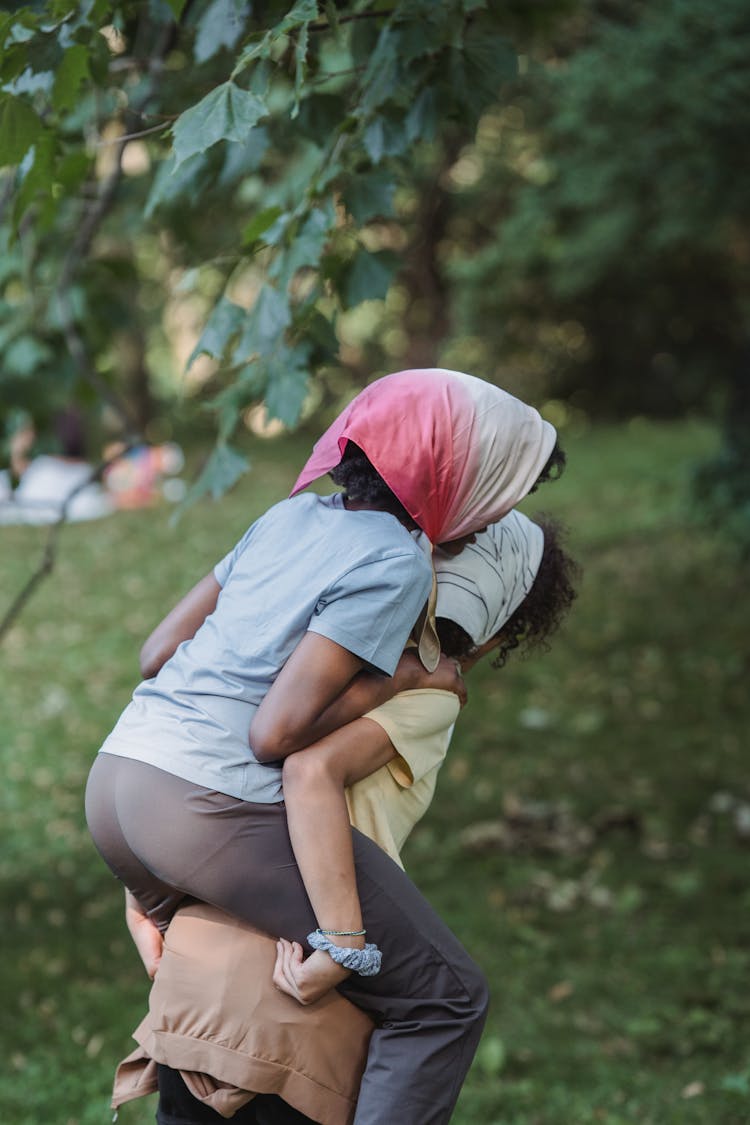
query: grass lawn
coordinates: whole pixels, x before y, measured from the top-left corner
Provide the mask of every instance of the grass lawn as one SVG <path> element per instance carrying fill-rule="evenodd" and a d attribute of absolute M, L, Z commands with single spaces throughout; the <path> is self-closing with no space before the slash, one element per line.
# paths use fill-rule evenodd
<path fill-rule="evenodd" d="M 524 506 L 558 513 L 571 527 L 570 544 L 585 570 L 579 601 L 548 653 L 471 673 L 469 709 L 461 719 L 435 804 L 409 845 L 405 859 L 413 877 L 490 974 L 494 1001 L 485 1038 L 454 1118 L 456 1125 L 738 1125 L 750 1122 L 750 994 L 749 791 L 746 766 L 748 605 L 743 577 L 727 551 L 690 518 L 686 487 L 692 460 L 715 445 L 713 431 L 698 425 L 633 425 L 568 436 L 569 469 L 561 482 L 546 486 Z M 173 602 L 232 545 L 253 517 L 287 490 L 308 447 L 299 437 L 253 448 L 254 472 L 220 503 L 191 509 L 175 530 L 162 509 L 66 528 L 56 571 L 37 594 L 2 647 L 0 849 L 1 1122 L 8 1125 L 96 1125 L 107 1120 L 112 1065 L 130 1050 L 129 1036 L 144 1007 L 148 985 L 122 925 L 122 893 L 92 849 L 82 815 L 82 794 L 89 763 L 136 683 L 139 643 Z M 2 604 L 11 599 L 36 559 L 44 533 L 34 528 L 2 528 Z M 146 1101 L 122 1108 L 121 1124 L 152 1122 L 154 1105 Z"/>

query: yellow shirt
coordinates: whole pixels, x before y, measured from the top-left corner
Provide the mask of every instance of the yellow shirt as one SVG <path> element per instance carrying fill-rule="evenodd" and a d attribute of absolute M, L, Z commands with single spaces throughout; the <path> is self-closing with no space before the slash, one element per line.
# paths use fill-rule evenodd
<path fill-rule="evenodd" d="M 400 851 L 411 831 L 427 810 L 433 797 L 439 770 L 445 758 L 460 707 L 457 696 L 450 692 L 433 689 L 420 689 L 401 693 L 365 716 L 381 725 L 398 754 L 395 759 L 349 789 L 346 793 L 350 819 L 354 826 L 377 843 L 401 866 Z"/>

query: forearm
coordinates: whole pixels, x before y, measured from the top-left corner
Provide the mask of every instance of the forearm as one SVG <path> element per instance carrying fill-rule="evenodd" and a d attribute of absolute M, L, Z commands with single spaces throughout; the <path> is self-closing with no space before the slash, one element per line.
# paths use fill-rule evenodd
<path fill-rule="evenodd" d="M 361 671 L 347 687 L 320 715 L 306 730 L 300 740 L 300 748 L 310 745 L 351 724 L 351 730 L 356 721 L 402 692 L 428 688 L 451 691 L 458 696 L 462 707 L 466 700 L 466 691 L 457 662 L 442 656 L 437 669 L 428 674 L 415 654 L 408 652 L 403 654 L 393 676 L 389 677 L 375 673 Z M 351 753 L 344 759 L 351 768 L 358 759 L 356 742 L 351 742 L 349 748 Z M 375 771 L 377 764 L 356 776 L 349 776 L 344 784 L 349 785 Z M 367 762 L 368 758 L 365 751 L 360 760 Z M 372 749 L 372 737 L 368 740 Z M 390 746 L 386 736 L 384 741 Z"/>
<path fill-rule="evenodd" d="M 386 734 L 378 724 L 362 718 L 302 752 L 289 756 L 284 765 L 283 782 L 289 832 L 296 859 L 319 926 L 324 929 L 357 930 L 362 929 L 362 916 L 356 884 L 351 831 L 344 791 L 345 787 L 372 773 L 394 757 L 395 752 Z M 364 939 L 331 936 L 335 944 L 363 946 Z"/>
<path fill-rule="evenodd" d="M 358 931 L 362 929 L 362 914 L 357 890 L 351 831 L 343 787 L 329 784 L 322 772 L 315 782 L 309 779 L 303 788 L 287 783 L 284 790 L 290 838 L 304 884 L 319 926 L 327 930 Z M 364 937 L 331 935 L 334 944 L 363 947 Z"/>
<path fill-rule="evenodd" d="M 292 656 L 261 704 L 250 726 L 249 741 L 255 755 L 261 761 L 280 760 L 313 744 L 383 703 L 399 692 L 419 685 L 424 672 L 416 657 L 408 655 L 402 657 L 393 677 L 361 670 L 361 661 L 331 642 L 309 633 Z M 293 693 L 299 705 L 289 708 L 289 692 Z M 313 655 L 303 660 L 300 654 L 309 650 Z M 328 668 L 334 671 L 320 684 Z"/>
<path fill-rule="evenodd" d="M 317 716 L 300 735 L 295 751 L 304 749 L 359 719 L 369 711 L 388 701 L 399 692 L 410 689 L 418 682 L 410 667 L 403 671 L 399 669 L 393 677 L 371 672 L 360 672 L 337 698 Z"/>

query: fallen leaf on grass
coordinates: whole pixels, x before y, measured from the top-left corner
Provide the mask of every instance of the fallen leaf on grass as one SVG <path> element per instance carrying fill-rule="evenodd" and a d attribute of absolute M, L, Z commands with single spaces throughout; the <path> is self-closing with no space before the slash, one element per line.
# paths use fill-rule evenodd
<path fill-rule="evenodd" d="M 564 980 L 557 983 L 548 990 L 547 996 L 550 1001 L 554 1003 L 558 1003 L 568 998 L 574 991 L 574 985 L 569 981 Z"/>

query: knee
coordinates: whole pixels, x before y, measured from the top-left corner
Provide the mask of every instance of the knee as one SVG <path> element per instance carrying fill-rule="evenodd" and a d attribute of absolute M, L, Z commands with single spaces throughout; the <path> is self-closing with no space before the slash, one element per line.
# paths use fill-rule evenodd
<path fill-rule="evenodd" d="M 462 955 L 447 963 L 448 972 L 441 976 L 437 994 L 451 1012 L 451 1018 L 457 1021 L 466 1031 L 482 1028 L 487 1016 L 489 1005 L 489 987 L 487 979 L 480 967 L 461 949 Z"/>

